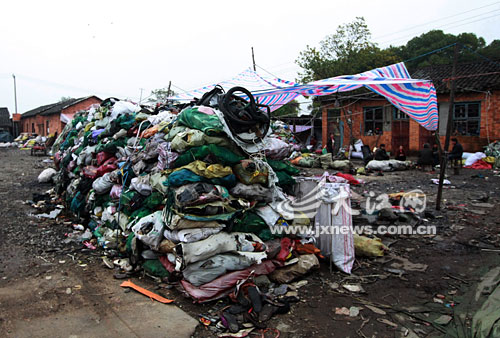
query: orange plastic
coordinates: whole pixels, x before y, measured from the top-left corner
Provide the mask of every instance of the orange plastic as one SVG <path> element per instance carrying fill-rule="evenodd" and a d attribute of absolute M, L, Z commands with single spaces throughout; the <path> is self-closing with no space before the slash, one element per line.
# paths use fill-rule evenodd
<path fill-rule="evenodd" d="M 153 300 L 153 299 L 157 301 L 166 304 L 174 302 L 172 301 L 174 300 L 167 299 L 152 292 L 136 285 L 129 280 L 130 281 L 125 281 L 119 286 L 124 287 L 129 287 L 139 292 Z"/>

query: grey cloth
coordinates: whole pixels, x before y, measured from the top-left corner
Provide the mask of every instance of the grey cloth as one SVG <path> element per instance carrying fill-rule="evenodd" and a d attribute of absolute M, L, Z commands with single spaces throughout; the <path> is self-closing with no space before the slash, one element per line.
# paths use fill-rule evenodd
<path fill-rule="evenodd" d="M 235 254 L 220 254 L 204 260 L 188 265 L 183 271 L 184 280 L 185 279 L 195 286 L 199 286 L 209 282 L 224 274 L 228 271 L 232 271 L 244 269 L 259 261 L 256 258 L 252 257 Z"/>
<path fill-rule="evenodd" d="M 267 203 L 272 202 L 272 194 L 271 190 L 266 188 L 259 184 L 248 185 L 241 183 L 237 183 L 235 187 L 230 190 L 230 194 L 235 197 L 243 198 L 251 201 L 254 200 L 261 202 L 265 202 Z"/>
<path fill-rule="evenodd" d="M 185 264 L 197 262 L 222 253 L 241 251 L 250 252 L 254 250 L 252 243 L 259 243 L 263 245 L 263 242 L 256 235 L 249 233 L 243 233 L 239 232 L 229 233 L 222 232 L 211 236 L 203 240 L 191 243 L 184 243 L 178 244 L 181 246 L 183 259 Z"/>

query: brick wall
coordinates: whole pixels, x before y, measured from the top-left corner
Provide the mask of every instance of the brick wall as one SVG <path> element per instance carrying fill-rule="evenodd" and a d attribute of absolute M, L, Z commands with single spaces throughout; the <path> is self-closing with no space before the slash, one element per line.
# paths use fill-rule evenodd
<path fill-rule="evenodd" d="M 32 124 L 34 123 L 35 130 L 34 133 L 45 136 L 55 133 L 56 131 L 59 135 L 63 129 L 65 124 L 61 122 L 60 117 L 60 113 L 55 114 L 47 115 L 46 116 L 39 114 L 35 116 L 22 118 L 20 123 L 22 132 L 32 133 Z M 91 105 L 95 104 L 99 104 L 101 100 L 95 97 L 91 97 L 87 99 L 70 106 L 62 110 L 61 113 L 71 116 L 78 112 L 82 110 L 88 109 Z M 49 132 L 47 132 L 47 122 L 49 127 Z"/>
<path fill-rule="evenodd" d="M 496 90 L 491 92 L 491 96 L 484 93 L 458 93 L 455 98 L 455 102 L 480 102 L 480 106 L 481 110 L 480 115 L 480 136 L 461 136 L 453 135 L 450 137 L 456 137 L 461 144 L 466 152 L 471 152 L 484 151 L 483 147 L 488 144 L 488 134 L 491 143 L 496 140 L 500 140 L 500 91 Z M 449 102 L 449 96 L 441 95 L 438 98 L 438 102 Z M 440 139 L 443 146 L 445 141 L 445 135 L 440 133 Z M 440 123 L 447 123 L 445 121 L 440 120 Z"/>
<path fill-rule="evenodd" d="M 500 140 L 500 91 L 496 90 L 491 92 L 491 96 L 484 93 L 458 93 L 455 98 L 455 103 L 464 102 L 474 102 L 478 101 L 481 103 L 480 122 L 480 136 L 455 136 L 463 146 L 465 152 L 471 152 L 482 151 L 484 146 L 488 144 L 488 133 L 490 141 Z M 360 139 L 372 149 L 376 144 L 378 138 L 378 145 L 384 143 L 388 151 L 395 152 L 392 148 L 392 131 L 385 130 L 381 136 L 368 136 L 364 135 L 364 118 L 363 107 L 384 106 L 390 105 L 389 101 L 382 99 L 373 100 L 359 101 L 342 109 L 342 114 L 341 118 L 346 126 L 344 136 L 344 145 L 348 144 L 350 135 L 347 119 L 350 116 L 353 130 L 352 134 L 354 139 Z M 410 154 L 414 154 L 421 149 L 424 143 L 428 142 L 433 143 L 435 138 L 432 133 L 424 129 L 414 120 L 410 118 L 409 133 L 409 150 Z M 327 134 L 326 110 L 324 108 L 322 118 L 323 134 L 323 142 L 326 141 Z M 445 104 L 449 102 L 449 94 L 438 95 L 438 104 Z M 446 123 L 446 116 L 442 116 L 440 111 L 440 123 Z M 440 142 L 444 146 L 445 137 L 444 134 L 440 134 Z M 347 116 L 347 111 L 351 111 L 352 114 Z"/>

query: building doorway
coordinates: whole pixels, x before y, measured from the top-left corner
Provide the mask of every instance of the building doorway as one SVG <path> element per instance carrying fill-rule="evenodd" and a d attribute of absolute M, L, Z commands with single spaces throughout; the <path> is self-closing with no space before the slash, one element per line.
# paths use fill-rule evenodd
<path fill-rule="evenodd" d="M 393 109 L 393 121 L 391 126 L 392 136 L 391 153 L 394 154 L 399 147 L 402 146 L 406 154 L 410 153 L 409 152 L 409 121 L 408 117 L 405 113 L 400 111 L 401 110 Z"/>

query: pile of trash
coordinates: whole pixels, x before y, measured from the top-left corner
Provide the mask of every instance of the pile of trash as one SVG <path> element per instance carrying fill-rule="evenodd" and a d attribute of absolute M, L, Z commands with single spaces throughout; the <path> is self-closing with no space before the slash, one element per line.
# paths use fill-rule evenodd
<path fill-rule="evenodd" d="M 85 227 L 70 237 L 85 242 L 88 248 L 99 246 L 107 250 L 106 265 L 111 268 L 120 268 L 125 277 L 142 270 L 154 278 L 169 282 L 179 282 L 185 292 L 197 302 L 205 302 L 231 295 L 234 305 L 220 313 L 222 324 L 232 332 L 240 331 L 242 322 L 251 322 L 257 327 L 276 313 L 286 312 L 294 298 L 272 290 L 284 283 L 289 283 L 319 266 L 319 250 L 307 239 L 274 233 L 272 227 L 311 226 L 311 219 L 280 211 L 280 205 L 291 200 L 296 176 L 300 171 L 282 159 L 288 157 L 290 148 L 283 152 L 283 141 L 271 136 L 269 110 L 254 103 L 252 95 L 241 87 L 224 93 L 214 90 L 190 105 L 180 106 L 166 105 L 150 108 L 112 98 L 79 113 L 67 125 L 52 147 L 57 172 L 48 172 L 40 179 L 54 181 L 56 194 Z M 255 280 L 266 274 L 275 284 L 259 289 Z M 234 94 L 238 90 L 247 96 L 247 102 Z"/>
<path fill-rule="evenodd" d="M 498 169 L 500 169 L 500 141 L 495 141 L 486 146 L 484 151 L 485 155 L 491 160 L 487 163 L 493 164 L 493 168 Z"/>
<path fill-rule="evenodd" d="M 294 134 L 291 129 L 289 125 L 282 121 L 274 121 L 271 125 L 272 132 L 273 136 L 283 141 L 288 145 L 295 151 L 300 150 L 301 148 L 301 143 Z"/>

